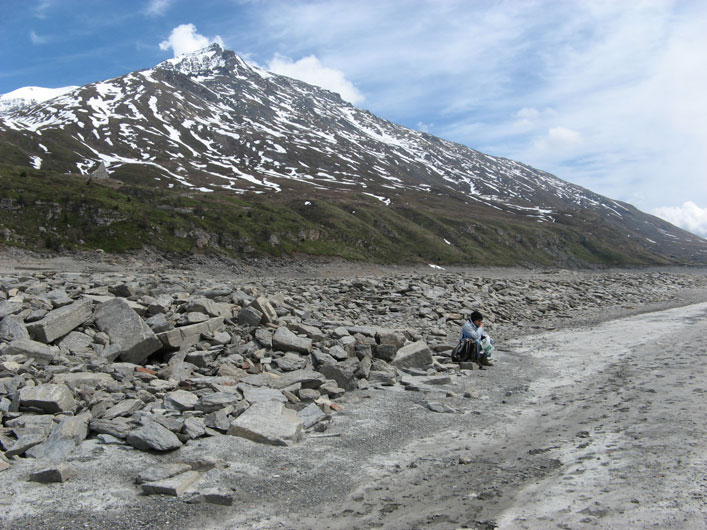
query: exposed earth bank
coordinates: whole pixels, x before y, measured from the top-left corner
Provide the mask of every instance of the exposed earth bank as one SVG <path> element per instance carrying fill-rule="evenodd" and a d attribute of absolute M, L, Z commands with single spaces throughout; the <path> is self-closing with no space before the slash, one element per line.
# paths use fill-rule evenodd
<path fill-rule="evenodd" d="M 434 287 L 468 282 L 470 305 L 477 301 L 495 308 L 487 330 L 497 339 L 496 366 L 486 370 L 449 370 L 446 384 L 429 384 L 419 377 L 406 385 L 378 386 L 347 392 L 337 401 L 341 408 L 324 433 L 309 433 L 303 442 L 289 447 L 272 447 L 233 436 L 201 437 L 166 455 L 135 450 L 127 445 L 105 445 L 90 437 L 69 458 L 77 475 L 63 484 L 40 484 L 26 480 L 40 463 L 25 457 L 1 473 L 0 528 L 224 528 L 439 528 L 704 528 L 707 499 L 704 396 L 707 391 L 705 364 L 707 337 L 707 280 L 706 271 L 536 271 L 517 269 L 413 269 L 310 262 L 293 265 L 187 263 L 174 270 L 169 264 L 109 258 L 48 260 L 5 255 L 0 261 L 3 273 L 88 273 L 116 280 L 116 275 L 165 274 L 187 276 L 194 282 L 231 282 L 281 291 L 328 280 L 350 286 L 350 280 L 368 280 L 368 287 L 351 293 L 352 299 L 366 297 L 393 277 Z M 134 480 L 143 470 L 177 462 L 219 467 L 220 476 L 234 492 L 233 505 L 192 504 L 171 496 L 143 495 Z M 415 307 L 399 307 L 409 325 L 430 326 L 417 331 L 425 338 L 438 337 L 440 327 L 449 333 L 440 339 L 454 342 L 456 323 L 438 316 L 444 300 L 434 300 L 432 317 L 418 297 Z M 555 300 L 534 299 L 535 293 L 505 292 L 501 285 L 538 281 L 592 287 L 593 291 Z M 647 276 L 662 287 L 642 295 L 640 287 Z M 522 306 L 514 309 L 524 320 L 510 321 L 503 316 L 522 300 Z M 358 317 L 381 318 L 359 310 Z M 599 304 L 592 293 L 606 298 Z"/>

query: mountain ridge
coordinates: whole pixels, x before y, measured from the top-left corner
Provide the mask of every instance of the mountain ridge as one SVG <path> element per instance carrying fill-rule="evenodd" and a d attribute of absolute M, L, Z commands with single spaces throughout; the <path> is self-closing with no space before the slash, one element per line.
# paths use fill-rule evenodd
<path fill-rule="evenodd" d="M 193 193 L 284 194 L 304 198 L 319 195 L 342 198 L 354 195 L 376 201 L 384 208 L 405 208 L 407 203 L 428 202 L 433 197 L 447 197 L 447 205 L 496 218 L 507 218 L 516 222 L 571 227 L 580 237 L 590 237 L 593 231 L 625 231 L 646 250 L 640 261 L 701 263 L 707 258 L 706 241 L 637 210 L 633 206 L 602 196 L 522 163 L 482 153 L 465 146 L 397 125 L 347 103 L 335 93 L 249 65 L 233 52 L 214 45 L 194 53 L 165 61 L 154 67 L 81 87 L 52 99 L 0 116 L 0 137 L 7 145 L 0 154 L 15 166 L 30 164 L 37 170 L 88 175 L 103 163 L 111 177 L 125 183 L 162 187 Z"/>

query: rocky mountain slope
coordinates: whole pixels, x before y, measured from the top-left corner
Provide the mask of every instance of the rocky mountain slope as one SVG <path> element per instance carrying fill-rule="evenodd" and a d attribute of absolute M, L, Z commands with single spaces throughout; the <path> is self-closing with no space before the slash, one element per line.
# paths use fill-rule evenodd
<path fill-rule="evenodd" d="M 517 162 L 484 154 L 469 148 L 388 122 L 343 101 L 337 94 L 253 67 L 232 52 L 213 45 L 203 50 L 158 64 L 155 68 L 80 87 L 50 100 L 0 114 L 0 157 L 15 167 L 30 165 L 44 174 L 91 174 L 103 163 L 110 178 L 126 184 L 170 190 L 202 200 L 208 195 L 247 198 L 262 194 L 278 209 L 289 208 L 315 225 L 316 239 L 326 239 L 334 245 L 407 248 L 412 244 L 423 249 L 419 258 L 443 254 L 446 262 L 474 261 L 488 263 L 641 264 L 704 263 L 707 259 L 707 241 L 625 205 Z M 292 240 L 293 250 L 307 252 L 307 248 L 294 248 L 301 239 L 301 220 L 257 236 L 268 241 Z M 360 237 L 344 237 L 330 220 L 343 216 L 342 225 L 356 226 Z M 233 250 L 213 242 L 225 237 L 209 230 L 210 246 L 224 253 Z M 389 260 L 390 251 L 362 257 Z M 417 231 L 423 234 L 415 242 L 404 234 Z M 440 253 L 437 242 L 454 248 Z M 257 247 L 249 233 L 247 247 Z"/>

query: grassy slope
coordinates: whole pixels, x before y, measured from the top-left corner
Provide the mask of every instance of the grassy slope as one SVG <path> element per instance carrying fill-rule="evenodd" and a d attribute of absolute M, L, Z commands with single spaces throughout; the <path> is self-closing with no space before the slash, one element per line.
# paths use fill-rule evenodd
<path fill-rule="evenodd" d="M 411 192 L 396 196 L 391 206 L 361 194 L 292 189 L 276 194 L 196 193 L 185 189 L 169 189 L 141 186 L 138 178 L 127 178 L 131 184 L 116 181 L 94 182 L 85 177 L 65 175 L 15 166 L 0 166 L 0 219 L 6 244 L 39 250 L 103 249 L 108 252 L 124 252 L 149 246 L 163 253 L 204 252 L 234 256 L 251 254 L 280 255 L 300 253 L 393 263 L 418 262 L 446 264 L 578 266 L 583 265 L 632 265 L 669 263 L 638 245 L 616 244 L 610 229 L 601 234 L 595 229 L 587 236 L 586 221 L 572 217 L 565 223 L 544 223 L 511 217 L 495 210 L 448 197 Z"/>

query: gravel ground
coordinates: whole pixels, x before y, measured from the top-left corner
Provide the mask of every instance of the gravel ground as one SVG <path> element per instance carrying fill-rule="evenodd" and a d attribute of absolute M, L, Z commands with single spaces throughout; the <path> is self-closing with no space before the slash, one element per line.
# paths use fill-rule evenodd
<path fill-rule="evenodd" d="M 446 386 L 419 385 L 415 392 L 399 386 L 346 393 L 327 432 L 310 434 L 302 444 L 287 448 L 266 446 L 235 437 L 202 438 L 166 456 L 88 441 L 70 458 L 78 476 L 63 484 L 42 485 L 26 480 L 42 464 L 26 458 L 1 474 L 0 523 L 1 529 L 324 528 L 705 528 L 705 450 L 703 444 L 707 422 L 701 406 L 707 387 L 705 368 L 707 290 L 683 290 L 677 299 L 646 305 L 573 312 L 571 317 L 538 324 L 531 338 L 521 338 L 521 330 L 508 326 L 502 332 L 495 366 L 487 370 L 457 372 Z M 201 462 L 218 467 L 223 485 L 235 490 L 234 505 L 189 504 L 172 497 L 142 495 L 133 480 L 140 471 L 166 462 Z M 403 268 L 305 262 L 287 267 L 282 265 L 185 263 L 210 276 L 235 274 L 287 274 L 291 277 L 324 277 L 397 274 Z M 121 270 L 174 265 L 102 257 L 98 260 L 59 258 L 51 260 L 7 254 L 0 258 L 1 270 Z M 508 278 L 545 273 L 520 269 L 477 269 L 474 274 Z M 440 413 L 429 409 L 441 404 L 450 412 Z"/>

